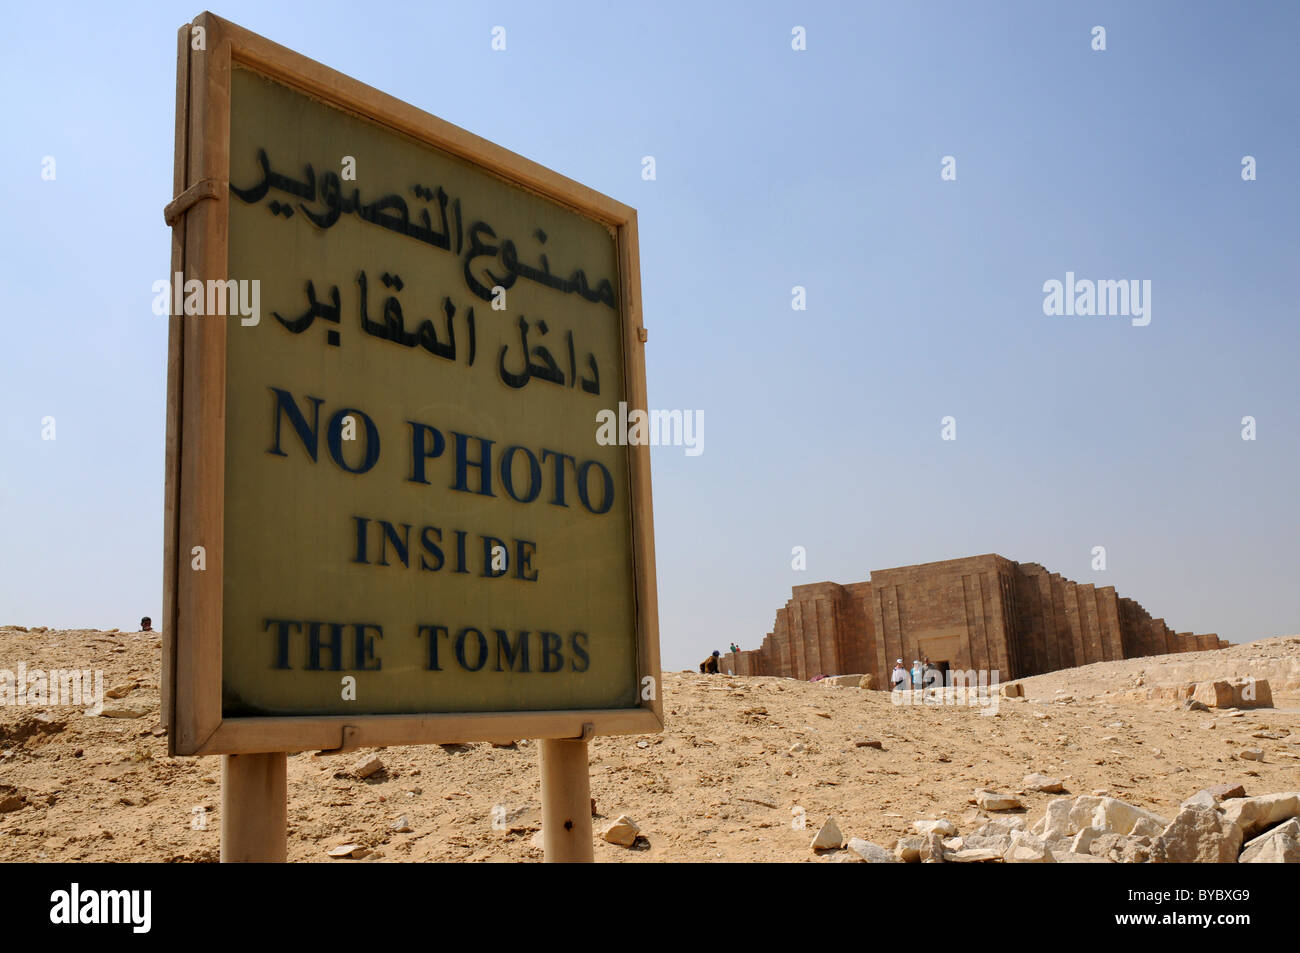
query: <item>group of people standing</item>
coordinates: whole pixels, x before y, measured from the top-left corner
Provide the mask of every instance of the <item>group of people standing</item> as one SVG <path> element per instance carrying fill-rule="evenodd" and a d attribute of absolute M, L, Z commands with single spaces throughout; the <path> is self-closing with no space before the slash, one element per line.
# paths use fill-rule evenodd
<path fill-rule="evenodd" d="M 898 691 L 913 689 L 931 688 L 942 684 L 942 673 L 939 668 L 932 663 L 927 656 L 920 660 L 913 660 L 910 672 L 903 667 L 903 662 L 901 658 L 896 660 L 896 665 L 891 676 L 891 685 L 893 690 Z"/>

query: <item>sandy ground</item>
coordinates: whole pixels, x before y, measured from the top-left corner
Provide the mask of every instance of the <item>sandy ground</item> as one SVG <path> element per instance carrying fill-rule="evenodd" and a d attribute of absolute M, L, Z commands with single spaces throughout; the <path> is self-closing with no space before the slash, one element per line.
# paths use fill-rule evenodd
<path fill-rule="evenodd" d="M 965 834 L 985 818 L 970 802 L 977 787 L 1020 793 L 1023 776 L 1036 771 L 1062 779 L 1069 794 L 1106 793 L 1172 818 L 1180 801 L 1207 786 L 1241 781 L 1250 795 L 1300 788 L 1300 681 L 1272 684 L 1276 707 L 1236 713 L 1185 711 L 1174 701 L 1137 698 L 1134 690 L 1183 680 L 1191 663 L 1221 675 L 1300 672 L 1300 637 L 1278 637 L 1214 652 L 1103 663 L 1026 680 L 1028 699 L 1002 700 L 995 711 L 977 706 L 895 706 L 887 693 L 774 678 L 663 674 L 666 727 L 661 735 L 594 739 L 590 748 L 596 830 L 626 812 L 644 835 L 630 849 L 596 840 L 597 861 L 820 861 L 808 844 L 824 818 L 835 815 L 846 837 L 863 837 L 890 849 L 915 819 L 947 817 Z M 217 758 L 168 758 L 159 718 L 159 642 L 155 633 L 0 629 L 0 669 L 103 668 L 106 688 L 133 686 L 113 705 L 143 712 L 136 718 L 89 716 L 77 708 L 0 706 L 0 861 L 216 861 L 218 854 L 220 794 Z M 289 760 L 289 860 L 341 863 L 384 861 L 539 861 L 543 852 L 532 843 L 541 823 L 537 745 L 524 740 L 506 749 L 485 744 L 373 749 L 332 756 L 293 754 Z M 359 843 L 372 851 L 364 859 L 330 860 L 326 851 L 345 843 Z M 1056 794 L 1021 793 L 1032 822 Z M 366 779 L 355 777 L 353 767 L 377 754 L 386 769 Z M 1263 750 L 1262 762 L 1238 758 L 1246 747 Z M 805 830 L 791 827 L 797 807 L 807 817 Z M 404 815 L 409 833 L 392 829 Z"/>

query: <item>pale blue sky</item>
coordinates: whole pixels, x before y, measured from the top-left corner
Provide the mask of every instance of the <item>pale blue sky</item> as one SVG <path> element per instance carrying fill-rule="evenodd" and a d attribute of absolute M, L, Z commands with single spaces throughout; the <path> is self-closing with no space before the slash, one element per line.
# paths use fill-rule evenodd
<path fill-rule="evenodd" d="M 234 2 L 214 12 L 638 208 L 651 406 L 705 411 L 705 453 L 656 447 L 652 470 L 664 664 L 684 668 L 732 640 L 755 648 L 796 583 L 863 580 L 874 569 L 993 551 L 1120 591 L 1181 630 L 1214 631 L 1234 641 L 1300 631 L 1294 576 L 1300 564 L 1296 281 L 1300 206 L 1295 42 L 1300 8 L 1281 3 L 498 4 Z M 160 212 L 171 196 L 176 28 L 202 7 L 163 3 L 17 5 L 0 37 L 0 76 L 7 130 L 0 156 L 0 287 L 5 305 L 0 422 L 0 623 L 128 628 L 161 610 L 166 321 L 151 314 L 152 283 L 168 274 L 169 236 Z M 1135 329 L 1126 318 L 1044 317 L 1042 283 L 1077 276 L 1152 281 L 1152 324 Z M 1241 181 L 1241 156 L 1257 157 L 1258 181 Z M 808 311 L 790 309 L 791 286 L 807 287 Z M 942 156 L 957 157 L 957 181 L 940 181 Z M 507 51 L 490 50 L 492 26 L 507 27 Z M 1258 419 L 1258 440 L 1240 440 L 1242 416 Z M 942 416 L 957 418 L 958 440 L 940 440 Z M 641 156 L 656 156 L 657 181 L 641 180 Z M 808 571 L 791 571 L 794 545 L 807 547 Z M 1107 547 L 1107 571 L 1089 568 L 1094 545 Z M 792 26 L 807 28 L 807 51 L 790 49 Z M 1107 51 L 1089 48 L 1095 24 L 1107 27 Z M 57 418 L 57 440 L 41 441 L 41 418 Z M 40 180 L 43 156 L 56 157 L 57 180 Z"/>

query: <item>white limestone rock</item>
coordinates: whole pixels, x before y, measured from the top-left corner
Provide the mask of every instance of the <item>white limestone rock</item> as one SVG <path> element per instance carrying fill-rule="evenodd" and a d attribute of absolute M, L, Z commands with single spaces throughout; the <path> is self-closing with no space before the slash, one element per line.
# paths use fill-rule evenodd
<path fill-rule="evenodd" d="M 834 817 L 828 817 L 813 839 L 810 846 L 812 850 L 837 850 L 844 846 L 845 839 Z"/>
<path fill-rule="evenodd" d="M 601 838 L 610 843 L 625 847 L 631 847 L 635 842 L 640 832 L 638 825 L 629 817 L 624 814 L 618 817 L 601 832 Z"/>
<path fill-rule="evenodd" d="M 1184 808 L 1152 845 L 1151 860 L 1158 863 L 1236 863 L 1243 836 L 1236 824 L 1226 820 L 1215 807 L 1207 807 L 1201 804 L 1192 804 Z"/>

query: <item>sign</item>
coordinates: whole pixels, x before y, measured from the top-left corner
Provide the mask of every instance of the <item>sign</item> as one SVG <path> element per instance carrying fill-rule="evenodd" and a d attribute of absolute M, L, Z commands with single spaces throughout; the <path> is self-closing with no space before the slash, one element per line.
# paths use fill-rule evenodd
<path fill-rule="evenodd" d="M 174 227 L 169 358 L 164 704 L 173 754 L 240 753 L 655 731 L 662 727 L 648 447 L 597 442 L 599 412 L 646 405 L 635 211 L 208 13 L 179 31 L 176 196 L 167 214 Z"/>

